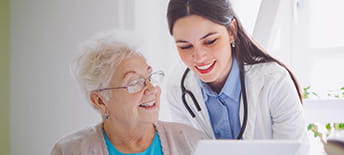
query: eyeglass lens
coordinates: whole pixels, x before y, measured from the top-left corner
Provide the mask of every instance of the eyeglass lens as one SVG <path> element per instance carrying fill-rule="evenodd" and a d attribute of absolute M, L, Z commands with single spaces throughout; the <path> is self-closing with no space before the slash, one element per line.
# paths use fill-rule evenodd
<path fill-rule="evenodd" d="M 164 76 L 164 73 L 161 71 L 157 71 L 159 72 L 155 72 L 150 75 L 147 79 L 142 78 L 135 80 L 134 80 L 132 84 L 129 84 L 128 88 L 127 86 L 128 93 L 135 93 L 141 91 L 146 85 L 146 80 L 149 80 L 153 86 L 157 86 L 162 80 Z"/>

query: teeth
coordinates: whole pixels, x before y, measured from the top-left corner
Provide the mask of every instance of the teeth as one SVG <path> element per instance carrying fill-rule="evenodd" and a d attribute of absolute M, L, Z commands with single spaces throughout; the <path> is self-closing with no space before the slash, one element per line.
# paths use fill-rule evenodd
<path fill-rule="evenodd" d="M 147 103 L 141 104 L 138 106 L 145 107 L 149 107 L 154 105 L 155 101 L 152 101 Z"/>
<path fill-rule="evenodd" d="M 205 70 L 209 68 L 212 64 L 213 63 L 207 65 L 201 66 L 196 66 L 198 69 Z"/>

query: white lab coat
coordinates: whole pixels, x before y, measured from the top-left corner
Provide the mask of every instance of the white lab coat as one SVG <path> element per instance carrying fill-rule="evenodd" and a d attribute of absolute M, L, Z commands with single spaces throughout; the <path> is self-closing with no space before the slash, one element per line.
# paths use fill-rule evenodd
<path fill-rule="evenodd" d="M 245 66 L 245 78 L 248 106 L 248 118 L 246 130 L 243 135 L 243 139 L 279 139 L 300 140 L 303 144 L 308 144 L 308 138 L 305 121 L 304 120 L 302 104 L 300 102 L 293 82 L 286 69 L 285 69 L 276 63 L 262 63 L 258 64 Z M 193 126 L 207 134 L 211 138 L 215 137 L 212 128 L 206 106 L 203 99 L 200 86 L 195 74 L 191 71 L 189 72 L 184 84 L 187 89 L 192 91 L 201 107 L 202 111 L 198 113 L 191 99 L 192 98 L 186 98 L 188 104 L 196 115 L 193 119 L 182 103 L 181 78 L 186 68 L 185 65 L 179 65 L 172 71 L 173 75 L 169 77 L 166 86 L 166 94 L 171 113 L 171 117 L 174 121 Z M 240 122 L 243 122 L 243 101 L 241 98 L 240 109 Z"/>

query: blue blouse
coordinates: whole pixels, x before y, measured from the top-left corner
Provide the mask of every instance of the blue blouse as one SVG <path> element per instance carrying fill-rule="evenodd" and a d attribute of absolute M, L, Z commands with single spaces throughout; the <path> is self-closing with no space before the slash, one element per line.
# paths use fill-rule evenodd
<path fill-rule="evenodd" d="M 204 100 L 207 107 L 211 123 L 216 139 L 235 139 L 238 135 L 240 131 L 241 127 L 240 123 L 239 114 L 241 90 L 240 77 L 239 68 L 236 59 L 233 58 L 233 64 L 230 72 L 226 80 L 225 84 L 221 90 L 222 91 L 218 94 L 212 90 L 208 84 L 203 82 L 199 79 Z"/>
<path fill-rule="evenodd" d="M 109 155 L 163 155 L 162 149 L 160 141 L 159 136 L 156 132 L 153 140 L 151 144 L 147 149 L 142 152 L 138 153 L 127 153 L 129 154 L 123 153 L 121 152 L 114 147 L 108 138 L 103 128 L 104 141 L 105 140 L 108 152 L 109 152 Z"/>

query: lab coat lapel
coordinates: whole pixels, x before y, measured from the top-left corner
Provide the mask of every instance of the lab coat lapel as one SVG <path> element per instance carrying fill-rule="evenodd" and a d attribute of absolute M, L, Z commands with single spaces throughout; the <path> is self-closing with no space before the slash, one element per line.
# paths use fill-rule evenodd
<path fill-rule="evenodd" d="M 199 83 L 193 72 L 190 71 L 187 79 L 186 80 L 186 88 L 194 91 L 193 92 L 193 93 L 201 108 L 201 112 L 198 112 L 191 98 L 187 97 L 186 99 L 193 111 L 195 112 L 196 116 L 196 123 L 207 132 L 206 134 L 211 138 L 215 138 L 210 121 L 210 120 L 207 108 L 204 102 L 200 86 L 199 87 Z"/>
<path fill-rule="evenodd" d="M 248 108 L 247 111 L 248 111 L 247 116 L 248 117 L 247 121 L 247 125 L 243 135 L 243 139 L 253 139 L 254 137 L 255 126 L 258 125 L 254 122 L 256 122 L 256 115 L 257 111 L 256 110 L 257 105 L 257 101 L 259 98 L 258 93 L 259 95 L 259 92 L 263 86 L 262 81 L 263 81 L 263 77 L 258 74 L 253 76 L 250 72 L 250 66 L 245 66 L 245 82 Z M 240 105 L 240 117 L 241 127 L 243 124 L 244 113 L 243 96 L 241 96 Z"/>
<path fill-rule="evenodd" d="M 243 139 L 253 139 L 255 125 L 256 115 L 256 103 L 254 102 L 248 97 L 250 95 L 247 95 L 248 104 L 247 117 L 247 122 L 245 130 L 243 135 Z M 240 117 L 241 127 L 242 127 L 244 122 L 243 121 L 244 115 L 243 98 L 241 95 L 240 108 Z"/>

